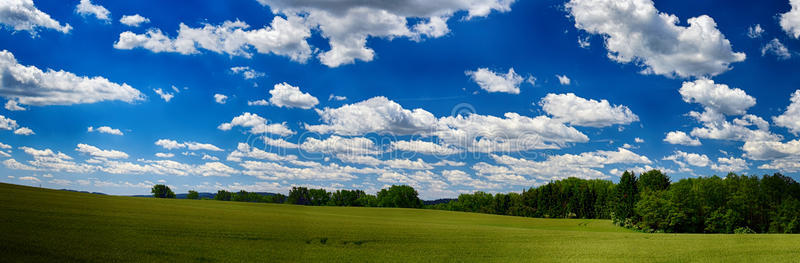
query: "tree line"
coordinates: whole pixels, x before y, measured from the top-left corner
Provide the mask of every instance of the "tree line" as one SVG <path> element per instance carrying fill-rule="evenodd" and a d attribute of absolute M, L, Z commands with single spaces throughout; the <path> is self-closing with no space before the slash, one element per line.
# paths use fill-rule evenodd
<path fill-rule="evenodd" d="M 281 203 L 301 205 L 322 206 L 346 206 L 379 207 L 422 208 L 423 204 L 422 200 L 418 197 L 418 193 L 413 187 L 406 185 L 394 185 L 386 189 L 382 189 L 374 195 L 368 194 L 362 190 L 344 190 L 328 191 L 324 189 L 310 189 L 306 187 L 293 187 L 289 192 L 288 196 L 280 194 L 265 195 L 253 192 L 249 192 L 242 190 L 238 192 L 231 192 L 224 190 L 219 190 L 213 199 L 221 201 L 255 202 L 270 203 Z M 151 192 L 155 198 L 176 198 L 176 196 L 168 186 L 161 184 L 152 187 Z M 190 190 L 187 195 L 187 199 L 200 199 L 198 191 Z"/>
<path fill-rule="evenodd" d="M 434 209 L 544 218 L 579 218 L 612 219 L 616 225 L 647 232 L 690 233 L 800 233 L 800 184 L 791 178 L 780 174 L 757 176 L 748 176 L 731 173 L 724 178 L 716 176 L 682 179 L 675 183 L 659 170 L 652 170 L 638 175 L 625 171 L 617 184 L 604 180 L 587 180 L 575 178 L 568 178 L 525 190 L 521 193 L 493 194 L 478 191 L 472 194 L 461 194 L 457 199 L 450 202 L 429 206 Z"/>

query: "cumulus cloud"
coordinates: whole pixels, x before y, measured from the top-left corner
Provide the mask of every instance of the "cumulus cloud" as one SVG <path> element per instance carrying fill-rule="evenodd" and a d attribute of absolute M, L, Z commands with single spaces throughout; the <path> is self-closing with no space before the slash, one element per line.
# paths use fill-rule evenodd
<path fill-rule="evenodd" d="M 310 152 L 330 154 L 342 154 L 353 155 L 374 154 L 378 154 L 382 152 L 376 147 L 374 142 L 368 138 L 360 137 L 347 138 L 333 135 L 328 138 L 322 140 L 311 137 L 308 137 L 303 143 L 299 145 L 299 148 L 305 151 Z"/>
<path fill-rule="evenodd" d="M 652 0 L 571 0 L 565 6 L 575 21 L 575 27 L 588 33 L 603 35 L 610 60 L 622 63 L 635 63 L 643 67 L 642 73 L 669 76 L 690 77 L 713 76 L 728 71 L 731 63 L 745 61 L 746 54 L 739 52 L 734 52 L 730 43 L 718 29 L 714 19 L 706 15 L 687 19 L 688 26 L 679 25 L 679 20 L 677 16 L 657 11 Z"/>
<path fill-rule="evenodd" d="M 740 115 L 745 113 L 747 109 L 755 105 L 757 101 L 741 89 L 735 88 L 731 89 L 726 84 L 716 84 L 713 80 L 707 79 L 697 79 L 699 80 L 683 82 L 681 89 L 679 91 L 684 101 L 688 103 L 696 103 L 700 104 L 706 108 L 718 113 L 729 115 Z"/>
<path fill-rule="evenodd" d="M 288 136 L 296 133 L 286 126 L 286 123 L 280 123 L 268 124 L 268 120 L 256 114 L 246 112 L 241 115 L 233 118 L 231 122 L 223 123 L 218 126 L 218 129 L 225 131 L 230 130 L 237 125 L 245 128 L 249 128 L 249 132 L 252 134 L 261 134 L 265 133 L 274 134 L 282 136 Z"/>
<path fill-rule="evenodd" d="M 791 96 L 790 100 L 791 102 L 784 113 L 780 115 L 773 118 L 773 122 L 778 126 L 787 128 L 790 132 L 796 135 L 800 132 L 800 90 L 796 90 Z"/>
<path fill-rule="evenodd" d="M 9 130 L 9 131 L 13 130 L 14 134 L 21 135 L 31 135 L 35 133 L 29 128 L 25 127 L 20 127 L 15 120 L 6 117 L 2 115 L 0 115 L 0 129 Z"/>
<path fill-rule="evenodd" d="M 269 6 L 274 13 L 289 17 L 305 14 L 305 27 L 319 30 L 323 38 L 327 39 L 330 50 L 324 51 L 317 55 L 322 64 L 332 67 L 353 63 L 357 60 L 370 61 L 375 57 L 375 51 L 366 46 L 368 37 L 391 38 L 407 37 L 416 40 L 426 37 L 434 38 L 444 36 L 449 30 L 446 23 L 455 13 L 463 10 L 467 11 L 466 20 L 476 17 L 485 17 L 493 11 L 508 12 L 514 0 L 484 0 L 472 1 L 460 0 L 441 2 L 415 1 L 388 2 L 374 1 L 328 2 L 310 1 L 258 0 L 262 5 Z M 419 21 L 409 28 L 408 24 L 412 18 Z"/>
<path fill-rule="evenodd" d="M 214 99 L 216 103 L 221 104 L 225 104 L 227 99 L 228 99 L 228 96 L 221 94 L 214 94 Z"/>
<path fill-rule="evenodd" d="M 284 83 L 275 84 L 273 89 L 268 92 L 272 95 L 269 101 L 272 105 L 280 107 L 310 109 L 319 103 L 318 99 L 308 93 L 304 93 L 300 91 L 299 87 L 292 86 L 284 82 Z"/>
<path fill-rule="evenodd" d="M 25 127 L 20 127 L 14 131 L 14 134 L 21 135 L 26 135 L 24 136 L 31 135 L 35 134 L 32 129 Z"/>
<path fill-rule="evenodd" d="M 570 85 L 571 83 L 571 79 L 565 75 L 554 75 L 556 76 L 558 80 L 561 85 Z"/>
<path fill-rule="evenodd" d="M 250 68 L 249 66 L 240 66 L 236 67 L 231 67 L 230 69 L 233 74 L 241 74 L 246 80 L 258 78 L 265 76 L 264 72 L 260 72 Z"/>
<path fill-rule="evenodd" d="M 200 53 L 199 48 L 220 54 L 235 56 L 251 57 L 253 50 L 262 54 L 274 54 L 289 57 L 292 61 L 304 62 L 311 56 L 312 50 L 306 40 L 311 35 L 310 30 L 305 24 L 305 19 L 298 16 L 290 16 L 286 18 L 276 16 L 269 26 L 257 29 L 250 29 L 249 25 L 241 21 L 226 21 L 220 25 L 205 24 L 200 28 L 193 28 L 181 23 L 179 28 L 177 37 L 171 38 L 158 29 L 149 29 L 145 34 L 138 34 L 128 31 L 120 33 L 118 41 L 113 44 L 116 49 L 128 50 L 136 48 L 143 48 L 156 53 L 163 52 L 168 52 L 184 54 L 195 54 Z"/>
<path fill-rule="evenodd" d="M 516 73 L 513 68 L 510 68 L 506 74 L 498 73 L 492 71 L 487 68 L 480 68 L 474 71 L 467 71 L 464 73 L 480 86 L 480 88 L 488 92 L 500 92 L 514 94 L 520 94 L 520 84 L 524 81 L 523 77 Z"/>
<path fill-rule="evenodd" d="M 785 60 L 791 58 L 791 52 L 776 38 L 775 38 L 763 46 L 761 50 L 762 56 L 769 54 L 773 55 L 781 60 Z"/>
<path fill-rule="evenodd" d="M 274 161 L 287 161 L 296 160 L 298 156 L 292 155 L 282 155 L 270 152 L 265 151 L 249 145 L 245 143 L 240 143 L 237 145 L 237 149 L 230 153 L 227 158 L 228 161 L 241 162 L 242 158 L 247 158 L 267 160 Z"/>
<path fill-rule="evenodd" d="M 651 160 L 645 156 L 640 155 L 623 148 L 618 148 L 617 151 L 602 151 L 586 152 L 578 154 L 549 155 L 545 161 L 535 161 L 522 158 L 517 158 L 506 155 L 493 155 L 489 156 L 499 165 L 493 165 L 483 162 L 479 162 L 472 167 L 477 173 L 493 181 L 513 183 L 524 185 L 530 185 L 535 183 L 531 180 L 555 180 L 570 177 L 578 177 L 586 179 L 607 178 L 606 174 L 598 170 L 604 168 L 608 165 L 623 164 L 652 164 Z"/>
<path fill-rule="evenodd" d="M 17 102 L 14 100 L 8 100 L 6 104 L 5 105 L 5 109 L 9 110 L 10 111 L 25 111 L 26 109 L 26 108 L 19 106 Z"/>
<path fill-rule="evenodd" d="M 754 25 L 749 27 L 747 32 L 747 36 L 754 39 L 756 38 L 760 38 L 763 34 L 765 32 L 759 23 Z"/>
<path fill-rule="evenodd" d="M 122 136 L 123 135 L 124 135 L 122 131 L 121 130 L 112 128 L 108 126 L 103 126 L 95 128 L 91 126 L 87 127 L 87 132 L 96 132 L 109 134 Z"/>
<path fill-rule="evenodd" d="M 259 100 L 253 101 L 248 101 L 248 106 L 265 106 L 269 105 L 269 102 L 263 99 Z"/>
<path fill-rule="evenodd" d="M 615 124 L 626 125 L 639 120 L 638 116 L 631 111 L 628 107 L 621 105 L 612 105 L 606 100 L 599 101 L 591 99 L 589 100 L 579 97 L 572 93 L 562 94 L 555 94 L 549 93 L 539 103 L 545 112 L 551 115 L 556 119 L 562 121 L 578 126 L 599 127 L 607 127 Z"/>
<path fill-rule="evenodd" d="M 780 15 L 780 26 L 786 33 L 795 38 L 800 38 L 800 0 L 790 0 L 791 9 L 787 12 Z"/>
<path fill-rule="evenodd" d="M 317 112 L 325 124 L 315 125 L 306 125 L 307 130 L 320 133 L 334 133 L 342 135 L 360 135 L 368 133 L 377 133 L 399 135 L 417 134 L 431 131 L 436 124 L 436 118 L 429 112 L 420 108 L 412 110 L 405 109 L 399 104 L 384 97 L 375 97 L 367 100 L 352 104 L 348 104 L 338 108 L 325 108 Z"/>
<path fill-rule="evenodd" d="M 212 144 L 195 142 L 184 142 L 180 143 L 174 140 L 168 139 L 160 139 L 155 142 L 155 145 L 160 146 L 165 149 L 169 150 L 186 148 L 193 151 L 197 150 L 218 151 L 223 151 L 222 149 Z"/>
<path fill-rule="evenodd" d="M 0 80 L 2 84 L 0 88 L 0 95 L 19 104 L 40 106 L 49 105 L 67 105 L 119 100 L 124 102 L 131 103 L 145 99 L 144 95 L 127 84 L 120 84 L 114 83 L 102 77 L 95 77 L 77 76 L 72 73 L 61 70 L 57 71 L 50 69 L 44 71 L 34 66 L 26 66 L 19 64 L 11 52 L 4 50 L 0 52 Z"/>
<path fill-rule="evenodd" d="M 395 151 L 400 151 L 413 152 L 425 154 L 441 156 L 448 155 L 457 154 L 463 151 L 454 147 L 443 145 L 436 143 L 427 141 L 415 140 L 408 141 L 404 140 L 400 140 L 396 141 L 391 141 L 391 149 Z"/>
<path fill-rule="evenodd" d="M 64 33 L 68 33 L 72 28 L 69 24 L 62 25 L 57 21 L 53 19 L 47 14 L 36 8 L 32 0 L 9 0 L 0 2 L 0 23 L 1 23 L 15 31 L 27 31 L 33 36 L 35 36 L 39 27 L 51 29 Z"/>
<path fill-rule="evenodd" d="M 692 138 L 683 131 L 670 131 L 662 141 L 672 144 L 676 144 L 690 146 L 700 146 L 701 142 L 696 138 Z"/>
<path fill-rule="evenodd" d="M 157 153 L 156 152 L 155 156 L 161 158 L 170 158 L 174 157 L 174 154 L 172 153 L 159 153 L 161 152 Z"/>
<path fill-rule="evenodd" d="M 330 94 L 328 101 L 340 101 L 347 100 L 347 97 L 343 96 L 333 95 L 335 94 Z"/>
<path fill-rule="evenodd" d="M 77 163 L 73 161 L 73 158 L 61 152 L 56 152 L 50 149 L 45 149 L 41 150 L 25 146 L 19 148 L 27 154 L 33 157 L 33 160 L 28 161 L 28 164 L 24 166 L 19 166 L 16 168 L 8 167 L 16 170 L 18 168 L 26 170 L 36 170 L 59 171 L 74 173 L 89 173 L 95 170 L 94 166 L 86 164 Z"/>
<path fill-rule="evenodd" d="M 717 159 L 717 163 L 711 165 L 711 169 L 716 171 L 723 172 L 739 172 L 748 169 L 748 163 L 744 159 L 733 157 L 728 158 L 722 157 Z"/>
<path fill-rule="evenodd" d="M 686 168 L 687 164 L 693 166 L 700 167 L 704 167 L 708 166 L 711 162 L 709 158 L 705 155 L 698 154 L 694 153 L 690 153 L 679 151 L 675 151 L 673 155 L 667 156 L 662 159 L 665 160 L 670 160 L 677 164 L 682 168 Z"/>
<path fill-rule="evenodd" d="M 103 7 L 103 6 L 92 4 L 90 0 L 80 0 L 79 4 L 76 7 L 75 12 L 83 16 L 94 15 L 97 19 L 106 21 L 110 21 L 110 11 Z"/>
<path fill-rule="evenodd" d="M 123 24 L 133 27 L 138 27 L 142 24 L 151 22 L 149 21 L 151 20 L 138 14 L 133 14 L 135 15 L 123 15 L 121 19 L 118 21 Z"/>
<path fill-rule="evenodd" d="M 154 92 L 162 98 L 165 102 L 169 102 L 174 96 L 175 93 L 171 93 L 167 91 L 165 91 L 160 88 L 156 89 L 153 89 Z M 176 89 L 173 85 L 173 90 L 175 90 Z"/>
<path fill-rule="evenodd" d="M 532 118 L 514 113 L 507 113 L 502 117 L 489 116 L 476 114 L 442 117 L 438 119 L 431 113 L 422 109 L 408 110 L 395 102 L 382 97 L 375 97 L 368 100 L 333 109 L 327 108 L 317 111 L 325 124 L 313 125 L 306 124 L 306 130 L 319 133 L 331 133 L 350 136 L 371 133 L 399 135 L 419 135 L 427 137 L 436 136 L 446 143 L 475 152 L 516 151 L 536 149 L 553 149 L 562 147 L 569 143 L 588 141 L 588 137 L 574 128 L 566 126 L 563 122 L 544 116 L 540 116 Z"/>
<path fill-rule="evenodd" d="M 78 144 L 75 150 L 79 152 L 87 154 L 93 157 L 97 157 L 111 159 L 126 159 L 130 156 L 122 151 L 112 150 L 103 150 L 91 145 L 85 144 Z"/>

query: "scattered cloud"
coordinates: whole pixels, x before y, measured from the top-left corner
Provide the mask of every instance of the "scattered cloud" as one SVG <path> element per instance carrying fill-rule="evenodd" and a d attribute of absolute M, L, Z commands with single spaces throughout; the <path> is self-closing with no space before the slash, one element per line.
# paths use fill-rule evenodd
<path fill-rule="evenodd" d="M 11 1 L 4 1 L 0 2 L 0 23 L 15 31 L 28 31 L 32 36 L 36 36 L 38 27 L 56 30 L 62 33 L 69 33 L 72 28 L 69 24 L 62 25 L 57 21 L 53 19 L 47 14 L 36 8 L 32 0 L 15 0 Z"/>
<path fill-rule="evenodd" d="M 765 31 L 763 29 L 760 24 L 756 24 L 754 25 L 749 27 L 747 32 L 747 36 L 754 39 L 757 38 L 761 38 Z"/>
<path fill-rule="evenodd" d="M 769 54 L 773 55 L 781 60 L 785 60 L 791 58 L 791 52 L 776 38 L 775 38 L 763 46 L 761 50 L 762 56 Z"/>
<path fill-rule="evenodd" d="M 506 74 L 498 73 L 492 71 L 487 68 L 480 68 L 474 71 L 466 71 L 465 74 L 478 84 L 481 89 L 491 93 L 496 92 L 500 92 L 512 94 L 520 94 L 520 84 L 524 81 L 523 77 L 516 73 L 513 68 L 510 68 Z"/>
<path fill-rule="evenodd" d="M 122 131 L 118 129 L 115 129 L 108 126 L 102 126 L 95 128 L 91 126 L 87 127 L 87 132 L 96 132 L 109 134 L 122 136 L 123 135 L 124 135 Z"/>
<path fill-rule="evenodd" d="M 304 93 L 300 91 L 299 87 L 292 86 L 284 82 L 284 83 L 275 84 L 273 89 L 268 92 L 272 95 L 269 101 L 273 105 L 280 107 L 293 108 L 310 109 L 319 103 L 318 99 L 308 93 Z"/>
<path fill-rule="evenodd" d="M 87 154 L 93 157 L 97 157 L 111 159 L 126 159 L 130 156 L 123 152 L 115 150 L 103 150 L 91 145 L 81 143 L 77 145 L 76 151 Z"/>
<path fill-rule="evenodd" d="M 558 80 L 561 85 L 570 85 L 571 83 L 571 79 L 565 75 L 554 75 L 556 76 Z"/>
<path fill-rule="evenodd" d="M 225 104 L 227 99 L 228 99 L 228 96 L 221 94 L 214 94 L 214 101 L 219 104 Z"/>
<path fill-rule="evenodd" d="M 684 145 L 689 146 L 700 146 L 701 142 L 696 138 L 692 138 L 683 131 L 670 131 L 666 136 L 663 141 L 672 144 Z"/>
<path fill-rule="evenodd" d="M 538 103 L 544 111 L 558 120 L 578 126 L 599 127 L 605 127 L 617 124 L 626 125 L 639 120 L 638 116 L 631 111 L 628 107 L 621 105 L 612 105 L 606 100 L 599 101 L 591 99 L 588 100 L 577 96 L 573 93 L 561 94 L 555 94 L 549 93 Z"/>
<path fill-rule="evenodd" d="M 134 27 L 138 27 L 142 24 L 151 22 L 149 21 L 151 20 L 138 14 L 133 14 L 135 15 L 123 15 L 119 22 L 128 26 Z"/>
<path fill-rule="evenodd" d="M 800 132 L 800 90 L 796 90 L 791 96 L 790 101 L 791 102 L 784 113 L 778 116 L 773 117 L 773 121 L 777 126 L 786 128 L 792 133 L 796 135 Z"/>
<path fill-rule="evenodd" d="M 75 12 L 83 16 L 94 15 L 98 20 L 110 21 L 110 12 L 102 6 L 93 4 L 92 5 L 91 0 L 80 0 L 79 4 L 76 7 Z"/>
<path fill-rule="evenodd" d="M 62 70 L 56 71 L 49 69 L 45 72 L 34 66 L 26 66 L 19 64 L 11 52 L 4 50 L 0 52 L 0 73 L 3 83 L 0 87 L 0 95 L 19 104 L 39 106 L 52 105 L 66 105 L 92 103 L 117 100 L 129 103 L 144 100 L 144 95 L 127 84 L 120 84 L 114 83 L 103 77 L 82 77 Z"/>
<path fill-rule="evenodd" d="M 10 111 L 25 111 L 26 109 L 26 108 L 19 106 L 17 102 L 14 100 L 8 100 L 6 104 L 5 105 L 5 109 L 9 110 Z"/>
<path fill-rule="evenodd" d="M 250 68 L 249 66 L 239 66 L 237 67 L 231 67 L 230 69 L 233 74 L 240 74 L 247 80 L 258 78 L 265 76 L 266 74 L 262 72 L 260 72 Z"/>
<path fill-rule="evenodd" d="M 268 120 L 253 113 L 246 112 L 241 115 L 233 118 L 230 123 L 223 123 L 218 126 L 218 129 L 224 131 L 231 130 L 235 126 L 240 126 L 245 128 L 249 128 L 249 132 L 252 134 L 262 134 L 266 133 L 284 136 L 292 135 L 296 133 L 287 127 L 285 122 L 281 123 L 267 124 Z"/>
<path fill-rule="evenodd" d="M 788 34 L 796 39 L 800 37 L 800 0 L 789 0 L 791 7 L 790 11 L 780 14 L 780 25 L 783 30 Z"/>
<path fill-rule="evenodd" d="M 690 77 L 714 76 L 730 70 L 732 63 L 744 61 L 746 57 L 745 53 L 733 51 L 730 42 L 718 29 L 714 19 L 706 15 L 702 15 L 687 19 L 688 27 L 678 25 L 679 19 L 675 15 L 659 12 L 651 0 L 571 0 L 566 5 L 567 10 L 575 20 L 575 27 L 588 33 L 603 35 L 609 58 L 619 63 L 635 63 L 643 68 L 642 73 L 669 76 Z"/>

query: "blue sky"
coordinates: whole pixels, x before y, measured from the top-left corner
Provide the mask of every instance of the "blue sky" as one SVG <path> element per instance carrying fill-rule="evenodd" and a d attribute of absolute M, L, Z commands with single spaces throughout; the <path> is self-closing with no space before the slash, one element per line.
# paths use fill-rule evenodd
<path fill-rule="evenodd" d="M 0 109 L 1 182 L 122 194 L 146 194 L 154 183 L 166 183 L 177 192 L 229 190 L 284 192 L 294 185 L 374 191 L 391 184 L 411 184 L 426 198 L 454 197 L 465 191 L 509 192 L 572 176 L 616 180 L 623 170 L 663 169 L 675 180 L 695 176 L 724 175 L 731 171 L 747 174 L 784 173 L 797 179 L 800 168 L 800 74 L 796 74 L 800 44 L 800 1 L 780 0 L 753 4 L 749 1 L 706 1 L 588 0 L 550 1 L 478 0 L 375 2 L 366 5 L 350 2 L 259 0 L 211 1 L 189 5 L 177 2 L 117 1 L 17 1 L 0 3 L 0 96 L 6 109 Z"/>

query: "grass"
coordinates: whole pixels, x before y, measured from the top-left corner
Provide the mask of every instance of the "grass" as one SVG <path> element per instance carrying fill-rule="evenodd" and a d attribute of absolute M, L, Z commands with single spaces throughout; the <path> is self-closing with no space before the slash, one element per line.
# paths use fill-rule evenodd
<path fill-rule="evenodd" d="M 608 220 L 540 219 L 430 210 L 344 207 L 309 207 L 290 205 L 105 196 L 0 184 L 0 262 L 53 262 L 75 261 L 98 262 L 140 261 L 153 262 L 243 262 L 310 261 L 373 262 L 400 261 L 404 262 L 481 261 L 503 262 L 542 261 L 594 262 L 601 261 L 642 261 L 675 262 L 698 261 L 733 262 L 745 261 L 782 262 L 796 262 L 800 256 L 800 235 L 648 234 L 633 232 L 614 226 Z"/>

